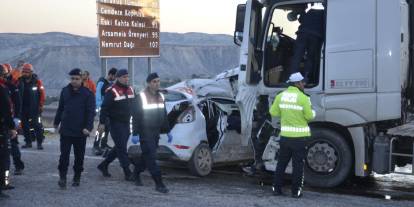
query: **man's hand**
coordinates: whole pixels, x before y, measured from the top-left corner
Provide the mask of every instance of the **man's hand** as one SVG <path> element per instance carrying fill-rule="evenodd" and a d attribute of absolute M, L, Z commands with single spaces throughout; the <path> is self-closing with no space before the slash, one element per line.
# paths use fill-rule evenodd
<path fill-rule="evenodd" d="M 89 130 L 85 129 L 83 129 L 82 132 L 85 136 L 89 136 L 90 134 Z"/>
<path fill-rule="evenodd" d="M 98 131 L 100 134 L 104 132 L 105 130 L 105 125 L 103 124 L 99 124 L 98 127 Z"/>
<path fill-rule="evenodd" d="M 16 138 L 17 136 L 17 131 L 13 129 L 14 130 L 10 130 L 9 132 L 12 139 Z"/>

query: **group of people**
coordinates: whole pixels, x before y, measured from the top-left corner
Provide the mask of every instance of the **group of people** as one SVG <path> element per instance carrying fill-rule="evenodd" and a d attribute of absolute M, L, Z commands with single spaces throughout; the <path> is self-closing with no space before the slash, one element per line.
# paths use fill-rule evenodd
<path fill-rule="evenodd" d="M 74 173 L 72 186 L 79 187 L 85 154 L 86 140 L 93 130 L 96 112 L 99 112 L 98 134 L 94 142 L 94 150 L 102 151 L 110 149 L 105 159 L 97 167 L 104 177 L 111 177 L 108 168 L 110 163 L 118 158 L 125 175 L 125 180 L 134 182 L 138 186 L 143 186 L 139 174 L 148 168 L 155 182 L 156 190 L 162 193 L 169 193 L 162 180 L 160 169 L 156 162 L 156 152 L 160 133 L 167 133 L 169 129 L 163 95 L 159 91 L 160 79 L 157 73 L 151 73 L 147 78 L 147 87 L 138 94 L 128 83 L 129 79 L 128 70 L 111 68 L 105 77 L 100 78 L 96 85 L 89 77 L 89 72 L 76 68 L 69 71 L 70 83 L 61 90 L 58 107 L 53 123 L 56 130 L 60 135 L 60 156 L 58 168 L 59 176 L 58 187 L 66 189 L 66 179 L 71 149 L 73 145 L 75 159 L 73 168 Z M 21 148 L 32 148 L 32 142 L 37 140 L 37 150 L 43 150 L 42 143 L 44 139 L 41 115 L 45 101 L 45 90 L 37 75 L 33 73 L 33 65 L 20 61 L 14 70 L 9 64 L 0 65 L 0 186 L 0 198 L 9 197 L 1 191 L 4 190 L 13 189 L 9 182 L 10 156 L 13 157 L 15 168 L 14 175 L 22 175 L 24 165 L 18 145 L 17 130 L 22 127 L 26 143 Z M 138 163 L 131 163 L 127 154 L 127 143 L 132 133 L 134 140 L 139 140 L 143 152 L 141 159 Z M 108 135 L 110 133 L 115 145 L 112 149 L 107 147 Z M 130 170 L 132 164 L 134 169 Z"/>
<path fill-rule="evenodd" d="M 111 177 L 108 167 L 118 157 L 125 176 L 125 180 L 134 182 L 138 186 L 143 186 L 139 174 L 148 168 L 155 182 L 156 191 L 167 194 L 168 190 L 162 181 L 160 169 L 156 162 L 156 152 L 160 133 L 167 133 L 169 129 L 163 95 L 159 91 L 160 79 L 157 73 L 151 73 L 147 78 L 147 87 L 138 94 L 129 83 L 129 75 L 126 69 L 111 69 L 106 77 L 99 79 L 95 95 L 83 82 L 81 69 L 75 68 L 69 72 L 70 82 L 61 92 L 57 111 L 54 121 L 54 127 L 60 132 L 60 148 L 61 152 L 58 166 L 59 176 L 58 186 L 65 190 L 67 183 L 67 174 L 71 149 L 73 145 L 75 158 L 73 169 L 74 173 L 72 186 L 79 186 L 82 172 L 85 152 L 86 138 L 92 133 L 95 114 L 99 111 L 99 123 L 97 132 L 105 136 L 97 136 L 94 144 L 95 150 L 106 146 L 107 138 L 104 138 L 110 132 L 114 144 L 103 161 L 96 167 L 104 177 Z M 139 139 L 142 152 L 141 160 L 137 163 L 130 162 L 127 153 L 127 143 L 132 134 L 135 140 Z M 135 168 L 131 171 L 132 163 Z M 103 143 L 101 138 L 105 139 Z"/>
<path fill-rule="evenodd" d="M 126 181 L 133 181 L 138 187 L 143 185 L 140 175 L 145 169 L 149 170 L 155 183 L 155 190 L 162 193 L 170 192 L 163 183 L 160 169 L 156 162 L 156 152 L 160 134 L 170 132 L 164 97 L 160 90 L 160 79 L 157 73 L 150 73 L 146 80 L 147 84 L 146 88 L 138 93 L 129 84 L 129 75 L 126 69 L 111 68 L 106 76 L 99 79 L 96 86 L 89 78 L 89 74 L 78 68 L 69 71 L 70 83 L 62 89 L 57 110 L 54 121 L 54 126 L 60 135 L 60 156 L 58 168 L 59 176 L 58 186 L 64 190 L 67 185 L 67 175 L 71 149 L 73 145 L 75 158 L 73 169 L 74 174 L 71 186 L 79 186 L 83 167 L 87 137 L 91 135 L 93 129 L 96 112 L 99 112 L 99 124 L 97 130 L 100 135 L 95 139 L 94 148 L 99 149 L 107 147 L 107 134 L 111 134 L 114 144 L 105 158 L 97 167 L 104 177 L 111 177 L 108 167 L 117 157 L 120 162 Z M 24 167 L 18 145 L 17 134 L 17 129 L 21 122 L 26 142 L 24 148 L 32 148 L 32 141 L 37 140 L 37 149 L 42 150 L 43 128 L 40 118 L 45 100 L 45 93 L 42 83 L 33 71 L 33 66 L 26 63 L 19 62 L 17 69 L 11 69 L 9 64 L 0 65 L 0 142 L 0 197 L 7 197 L 1 190 L 14 188 L 9 184 L 10 154 L 13 158 L 16 176 L 22 174 Z M 309 96 L 304 93 L 305 78 L 298 72 L 291 75 L 289 79 L 290 86 L 284 91 L 277 95 L 270 109 L 263 109 L 275 117 L 280 117 L 281 124 L 280 133 L 280 153 L 274 180 L 273 191 L 275 195 L 282 195 L 283 174 L 290 159 L 292 158 L 293 170 L 292 197 L 302 197 L 303 171 L 307 140 L 310 136 L 310 129 L 308 124 L 315 116 Z M 139 140 L 142 151 L 141 160 L 132 164 L 127 155 L 127 143 L 132 133 L 133 140 Z M 264 115 L 262 119 L 269 119 L 268 115 Z"/>
<path fill-rule="evenodd" d="M 1 192 L 3 190 L 7 190 L 15 188 L 9 182 L 11 160 L 10 156 L 12 157 L 15 168 L 14 175 L 21 175 L 25 167 L 24 163 L 21 158 L 20 150 L 18 145 L 17 130 L 20 126 L 23 130 L 25 144 L 21 148 L 32 148 L 32 141 L 37 141 L 37 150 L 43 150 L 42 142 L 44 141 L 43 128 L 41 121 L 41 115 L 45 101 L 45 92 L 42 82 L 34 72 L 33 66 L 23 61 L 19 61 L 15 69 L 9 64 L 4 64 L 0 65 L 0 91 L 1 95 L 0 114 L 0 191 L 0 197 L 5 196 Z"/>

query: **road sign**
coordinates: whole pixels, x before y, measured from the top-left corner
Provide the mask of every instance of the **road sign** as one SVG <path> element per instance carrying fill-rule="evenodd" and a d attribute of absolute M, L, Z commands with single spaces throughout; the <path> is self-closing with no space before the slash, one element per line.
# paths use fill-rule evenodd
<path fill-rule="evenodd" d="M 159 57 L 160 37 L 159 0 L 97 0 L 97 18 L 99 42 L 99 53 L 101 58 L 112 57 Z"/>

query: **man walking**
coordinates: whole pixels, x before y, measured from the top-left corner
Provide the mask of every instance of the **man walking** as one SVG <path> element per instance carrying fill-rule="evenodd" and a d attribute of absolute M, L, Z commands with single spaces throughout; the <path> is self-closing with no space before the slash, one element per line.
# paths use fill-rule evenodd
<path fill-rule="evenodd" d="M 165 133 L 169 132 L 168 120 L 163 95 L 159 92 L 160 84 L 160 79 L 157 73 L 152 73 L 146 78 L 147 86 L 139 95 L 138 104 L 138 109 L 135 115 L 137 120 L 134 125 L 134 136 L 139 135 L 140 139 L 140 146 L 142 150 L 141 160 L 136 164 L 135 171 L 135 181 L 137 186 L 143 186 L 139 175 L 147 168 L 148 168 L 156 185 L 156 191 L 163 193 L 168 193 L 169 190 L 167 189 L 162 180 L 160 169 L 156 162 L 156 150 L 158 147 L 160 133 Z"/>
<path fill-rule="evenodd" d="M 315 113 L 312 109 L 310 98 L 303 92 L 305 83 L 302 75 L 298 72 L 291 75 L 289 79 L 290 86 L 276 97 L 269 112 L 274 117 L 280 117 L 281 124 L 280 141 L 280 152 L 276 170 L 274 177 L 273 190 L 274 195 L 281 195 L 282 193 L 283 176 L 286 168 L 291 158 L 292 158 L 293 171 L 292 186 L 291 190 L 293 198 L 298 198 L 302 196 L 303 176 L 304 161 L 306 152 L 306 141 L 311 135 L 310 129 L 308 123 L 315 117 Z"/>
<path fill-rule="evenodd" d="M 13 115 L 13 107 L 9 96 L 7 87 L 4 82 L 5 81 L 0 80 L 0 139 L 0 182 L 1 184 L 5 183 L 5 175 L 10 158 L 9 147 L 9 138 L 15 138 L 17 134 L 13 120 L 12 113 Z M 0 199 L 7 198 L 10 197 L 2 193 L 2 188 L 0 188 Z M 4 76 L 5 70 L 1 64 L 0 67 L 0 75 Z"/>
<path fill-rule="evenodd" d="M 100 123 L 98 127 L 99 134 L 105 132 L 105 125 L 109 118 L 110 130 L 111 136 L 115 145 L 110 151 L 103 162 L 98 165 L 98 169 L 102 172 L 103 176 L 107 177 L 111 176 L 108 171 L 108 165 L 118 157 L 124 172 L 125 180 L 129 181 L 133 181 L 132 173 L 129 167 L 130 163 L 127 153 L 127 144 L 130 134 L 130 122 L 136 106 L 136 98 L 134 90 L 131 86 L 128 85 L 129 77 L 126 69 L 117 70 L 116 77 L 116 83 L 107 90 L 101 107 L 100 116 Z"/>
<path fill-rule="evenodd" d="M 111 68 L 108 72 L 107 76 L 105 77 L 101 77 L 97 82 L 96 100 L 96 104 L 97 112 L 99 112 L 103 101 L 103 99 L 107 89 L 112 85 L 115 80 L 115 77 L 117 70 L 116 68 Z M 105 131 L 102 133 L 97 132 L 94 143 L 93 148 L 95 149 L 93 150 L 95 155 L 102 155 L 103 151 L 110 148 L 107 144 L 110 126 L 109 121 L 108 119 L 105 124 Z"/>
<path fill-rule="evenodd" d="M 71 147 L 73 145 L 75 158 L 73 169 L 74 173 L 73 182 L 72 186 L 79 186 L 80 184 L 81 173 L 83 170 L 83 164 L 85 152 L 86 140 L 93 128 L 93 124 L 95 113 L 95 105 L 93 93 L 87 88 L 82 86 L 81 70 L 76 68 L 70 71 L 70 84 L 62 89 L 60 97 L 57 112 L 54 121 L 54 127 L 57 129 L 60 123 L 60 150 L 61 152 L 58 169 L 60 178 L 58 184 L 62 188 L 66 188 L 66 177 L 68 169 Z"/>
<path fill-rule="evenodd" d="M 82 72 L 82 74 L 83 86 L 87 88 L 94 94 L 96 93 L 96 87 L 95 83 L 91 80 L 89 76 L 90 76 L 90 75 L 89 71 L 86 71 L 86 70 Z"/>
<path fill-rule="evenodd" d="M 39 150 L 43 150 L 42 143 L 44 139 L 43 130 L 43 126 L 41 122 L 41 113 L 42 113 L 45 100 L 45 93 L 43 85 L 41 81 L 36 74 L 33 73 L 33 66 L 30 64 L 24 64 L 22 71 L 22 76 L 19 80 L 19 90 L 22 101 L 22 121 L 22 126 L 26 144 L 21 147 L 24 148 L 32 148 L 32 141 L 37 140 L 37 147 Z"/>

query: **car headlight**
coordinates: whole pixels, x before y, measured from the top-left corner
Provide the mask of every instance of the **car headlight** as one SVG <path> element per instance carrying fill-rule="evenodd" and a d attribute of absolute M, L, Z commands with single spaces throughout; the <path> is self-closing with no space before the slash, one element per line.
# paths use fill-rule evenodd
<path fill-rule="evenodd" d="M 177 123 L 189 123 L 194 121 L 195 119 L 195 110 L 194 106 L 190 106 L 185 110 L 183 111 L 181 115 L 177 118 Z"/>

